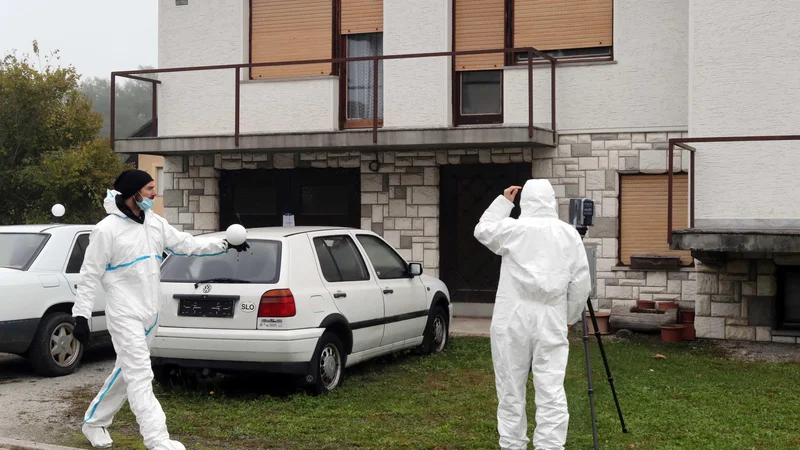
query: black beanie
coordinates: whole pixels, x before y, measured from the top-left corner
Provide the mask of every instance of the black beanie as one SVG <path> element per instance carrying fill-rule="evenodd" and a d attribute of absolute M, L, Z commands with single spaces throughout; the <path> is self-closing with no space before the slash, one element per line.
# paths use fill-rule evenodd
<path fill-rule="evenodd" d="M 154 180 L 147 172 L 141 170 L 133 169 L 121 173 L 114 183 L 114 189 L 120 193 L 123 199 L 126 199 L 134 195 L 150 182 Z"/>

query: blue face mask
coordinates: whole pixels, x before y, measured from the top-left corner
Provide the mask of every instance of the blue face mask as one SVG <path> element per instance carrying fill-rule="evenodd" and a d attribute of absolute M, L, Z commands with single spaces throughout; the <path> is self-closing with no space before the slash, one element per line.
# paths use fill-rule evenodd
<path fill-rule="evenodd" d="M 150 209 L 154 204 L 154 200 L 142 196 L 142 201 L 135 200 L 136 203 L 138 207 L 144 211 L 146 211 Z"/>

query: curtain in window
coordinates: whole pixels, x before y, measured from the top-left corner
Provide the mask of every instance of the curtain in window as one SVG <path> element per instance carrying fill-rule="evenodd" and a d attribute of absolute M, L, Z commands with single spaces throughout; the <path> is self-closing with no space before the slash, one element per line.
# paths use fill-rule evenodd
<path fill-rule="evenodd" d="M 373 61 L 350 61 L 347 67 L 347 119 L 371 119 L 373 115 L 373 91 L 375 84 L 373 77 Z M 358 57 L 381 56 L 383 51 L 382 40 L 382 33 L 347 35 L 347 57 Z M 378 61 L 378 118 L 382 118 L 383 106 L 383 61 Z"/>

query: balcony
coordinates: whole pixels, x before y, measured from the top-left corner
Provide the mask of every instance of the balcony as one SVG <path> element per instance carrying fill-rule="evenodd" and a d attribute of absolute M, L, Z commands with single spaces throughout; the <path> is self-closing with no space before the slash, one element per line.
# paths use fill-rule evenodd
<path fill-rule="evenodd" d="M 165 156 L 205 152 L 308 151 L 360 151 L 471 148 L 533 147 L 554 147 L 557 141 L 556 122 L 556 59 L 532 47 L 489 50 L 425 53 L 262 63 L 253 63 L 112 72 L 111 119 L 111 142 L 115 152 L 156 154 Z M 496 124 L 455 126 L 453 97 L 460 94 L 455 87 L 454 56 L 486 53 L 529 54 L 527 69 L 512 68 L 502 85 L 502 99 L 505 121 Z M 115 105 L 114 86 L 118 77 L 150 82 L 153 88 L 152 136 L 117 138 L 114 125 Z M 378 89 L 370 88 L 372 117 L 360 121 L 363 128 L 345 127 L 342 99 L 348 94 L 338 75 L 347 64 L 355 62 L 372 63 L 372 80 L 379 79 Z M 332 69 L 332 75 L 289 79 L 251 80 L 249 74 L 256 68 L 328 63 Z M 449 70 L 436 71 L 436 77 L 420 82 L 413 73 L 421 67 L 437 67 Z M 431 97 L 429 105 L 410 100 L 409 92 Z"/>

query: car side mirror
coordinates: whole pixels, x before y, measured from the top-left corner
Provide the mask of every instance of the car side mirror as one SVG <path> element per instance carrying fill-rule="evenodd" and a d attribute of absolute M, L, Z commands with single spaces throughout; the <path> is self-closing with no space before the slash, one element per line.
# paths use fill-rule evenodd
<path fill-rule="evenodd" d="M 411 263 L 410 262 L 408 271 L 410 276 L 414 277 L 419 276 L 423 273 L 423 267 L 421 264 L 417 263 Z"/>

